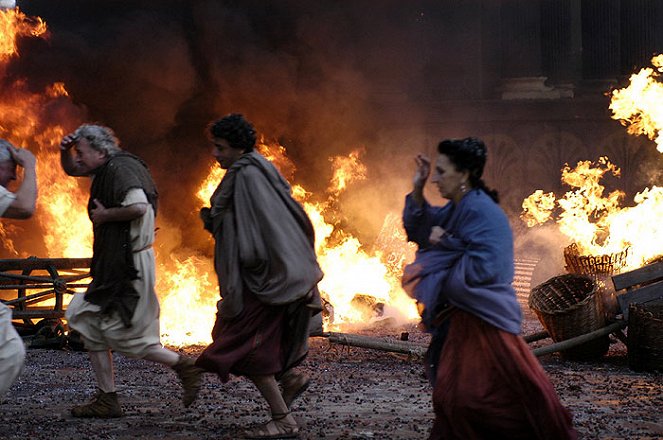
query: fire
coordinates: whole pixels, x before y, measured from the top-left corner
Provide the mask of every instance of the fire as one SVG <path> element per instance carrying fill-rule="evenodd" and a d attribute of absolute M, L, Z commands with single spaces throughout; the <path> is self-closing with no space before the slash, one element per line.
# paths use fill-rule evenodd
<path fill-rule="evenodd" d="M 27 36 L 45 36 L 47 29 L 45 22 L 40 17 L 28 17 L 16 8 L 11 9 L 0 9 L 0 62 L 4 62 L 11 57 L 17 55 L 18 51 L 16 42 L 18 37 Z"/>
<path fill-rule="evenodd" d="M 211 342 L 211 330 L 214 323 L 216 308 L 218 297 L 213 265 L 210 259 L 195 256 L 181 257 L 165 254 L 158 252 L 157 292 L 160 296 L 161 316 L 161 338 L 163 343 L 174 346 L 179 346 L 197 344 L 205 344 Z"/>
<path fill-rule="evenodd" d="M 613 113 L 613 119 L 619 120 L 626 126 L 629 133 L 636 135 L 643 134 L 656 142 L 658 151 L 663 152 L 663 137 L 660 132 L 663 127 L 663 108 L 661 104 L 663 100 L 663 84 L 660 80 L 663 69 L 663 53 L 652 58 L 651 62 L 654 68 L 644 68 L 630 77 L 630 84 L 625 88 L 612 91 L 610 107 Z"/>
<path fill-rule="evenodd" d="M 351 183 L 365 179 L 367 170 L 360 160 L 361 151 L 357 150 L 346 156 L 337 156 L 330 158 L 333 169 L 333 176 L 324 202 L 317 203 L 312 201 L 313 195 L 300 185 L 292 185 L 293 196 L 303 205 L 313 224 L 316 236 L 316 253 L 325 276 L 319 285 L 321 295 L 334 307 L 334 320 L 327 325 L 336 327 L 349 323 L 366 322 L 370 317 L 371 311 L 365 310 L 358 298 L 371 298 L 370 302 L 384 304 L 386 313 L 405 319 L 416 319 L 418 315 L 415 304 L 400 288 L 400 272 L 406 259 L 403 255 L 388 260 L 384 249 L 369 250 L 356 238 L 328 222 L 327 218 L 336 216 L 334 209 L 338 201 L 338 197 Z M 256 148 L 274 163 L 282 173 L 284 168 L 293 175 L 295 167 L 285 155 L 285 149 L 277 144 L 268 144 L 262 139 Z M 213 165 L 208 176 L 202 183 L 197 194 L 203 205 L 209 204 L 209 197 L 224 173 Z M 400 250 L 404 247 L 404 235 L 392 216 L 388 220 L 380 235 L 400 238 Z M 389 255 L 395 255 L 394 249 L 388 249 Z M 200 270 L 193 265 L 191 270 Z"/>
<path fill-rule="evenodd" d="M 624 193 L 618 190 L 605 194 L 605 187 L 599 183 L 607 172 L 619 177 L 620 170 L 604 156 L 596 164 L 581 160 L 573 170 L 567 164 L 562 170 L 562 182 L 574 189 L 556 200 L 554 194 L 538 190 L 523 201 L 523 212 L 521 217 L 530 227 L 556 218 L 560 231 L 576 243 L 581 255 L 607 255 L 620 253 L 628 247 L 629 251 L 625 269 L 637 268 L 661 254 L 660 242 L 656 239 L 663 232 L 663 228 L 657 220 L 663 212 L 663 188 L 657 187 L 647 188 L 634 197 L 634 207 L 620 207 Z"/>
<path fill-rule="evenodd" d="M 604 196 L 604 188 L 599 182 L 607 172 L 619 177 L 619 169 L 606 158 L 601 158 L 598 164 L 592 164 L 588 161 L 580 162 L 572 171 L 567 164 L 562 171 L 562 182 L 576 189 L 556 200 L 554 194 L 538 190 L 524 200 L 522 218 L 530 227 L 544 223 L 555 218 L 560 230 L 574 242 L 582 255 L 616 255 L 628 248 L 624 271 L 639 267 L 663 253 L 658 238 L 663 231 L 658 220 L 663 212 L 663 188 L 655 186 L 645 189 L 634 197 L 634 207 L 620 207 L 624 194 L 616 190 Z M 613 119 L 620 120 L 627 128 L 628 133 L 636 135 L 644 134 L 656 142 L 658 151 L 663 152 L 663 137 L 660 132 L 663 127 L 663 84 L 660 79 L 663 68 L 663 55 L 657 55 L 652 60 L 653 68 L 644 68 L 630 77 L 630 83 L 626 88 L 613 90 L 609 107 L 613 113 Z"/>
<path fill-rule="evenodd" d="M 350 183 L 366 179 L 366 168 L 360 161 L 359 157 L 361 152 L 359 150 L 351 152 L 347 157 L 338 156 L 330 158 L 334 171 L 332 179 L 330 183 L 329 191 L 332 195 L 337 196 L 343 191 L 345 190 Z"/>
<path fill-rule="evenodd" d="M 2 90 L 2 99 L 0 103 L 0 136 L 19 146 L 29 147 L 37 157 L 37 170 L 40 195 L 36 220 L 41 226 L 46 247 L 51 257 L 78 257 L 91 255 L 91 230 L 85 210 L 79 208 L 87 203 L 87 197 L 74 179 L 68 178 L 60 167 L 58 145 L 66 130 L 61 126 L 51 123 L 48 110 L 59 104 L 69 96 L 63 83 L 56 83 L 49 86 L 40 94 L 29 92 L 25 83 L 19 80 Z M 4 68 L 11 57 L 17 56 L 16 43 L 17 38 L 22 36 L 47 37 L 46 24 L 39 18 L 27 17 L 17 9 L 0 10 L 0 67 L 0 72 L 4 72 Z M 6 246 L 10 242 L 3 240 Z M 20 255 L 15 249 L 13 253 Z"/>
<path fill-rule="evenodd" d="M 88 200 L 87 181 L 68 177 L 61 169 L 58 145 L 62 137 L 81 122 L 78 110 L 71 102 L 65 83 L 55 83 L 45 88 L 42 93 L 31 92 L 24 81 L 19 80 L 0 91 L 0 136 L 17 145 L 30 148 L 36 154 L 39 191 L 38 211 L 35 217 L 49 257 L 79 258 L 92 256 L 92 228 L 85 208 Z M 367 317 L 356 298 L 371 298 L 374 303 L 383 303 L 387 313 L 409 319 L 419 318 L 414 303 L 400 288 L 400 275 L 405 253 L 377 245 L 371 249 L 327 219 L 337 217 L 338 198 L 352 183 L 366 178 L 367 170 L 360 160 L 361 151 L 357 150 L 345 157 L 339 156 L 330 159 L 333 169 L 333 177 L 323 202 L 314 202 L 314 195 L 300 185 L 292 184 L 293 194 L 303 205 L 313 222 L 316 234 L 316 251 L 326 276 L 320 286 L 322 295 L 334 305 L 334 325 L 350 322 L 365 322 Z M 157 289 L 161 304 L 162 343 L 177 346 L 208 343 L 215 317 L 218 288 L 212 260 L 182 245 L 181 229 L 161 217 L 155 247 L 157 266 Z M 17 56 L 16 39 L 21 36 L 46 37 L 46 24 L 39 18 L 28 18 L 17 9 L 0 10 L 0 76 L 4 76 L 5 68 L 11 58 Z M 287 156 L 283 146 L 260 139 L 257 149 L 274 164 L 289 181 L 293 181 L 295 166 Z M 209 205 L 209 198 L 225 173 L 215 164 L 198 187 L 196 194 L 200 207 Z M 12 245 L 21 229 L 9 223 L 0 233 L 4 248 L 18 256 L 21 248 Z M 403 239 L 399 226 L 390 217 L 381 234 Z M 54 113 L 63 119 L 59 124 L 52 122 Z M 63 111 L 49 112 L 54 106 Z"/>

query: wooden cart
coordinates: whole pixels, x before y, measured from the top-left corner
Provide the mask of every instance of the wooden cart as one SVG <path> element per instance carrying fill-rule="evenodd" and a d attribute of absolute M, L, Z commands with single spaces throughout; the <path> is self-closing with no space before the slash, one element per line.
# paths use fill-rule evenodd
<path fill-rule="evenodd" d="M 30 257 L 26 259 L 0 259 L 0 300 L 12 309 L 14 324 L 20 334 L 30 338 L 35 344 L 56 345 L 65 344 L 65 327 L 61 320 L 64 316 L 66 305 L 65 296 L 86 288 L 89 277 L 90 258 L 42 258 Z"/>

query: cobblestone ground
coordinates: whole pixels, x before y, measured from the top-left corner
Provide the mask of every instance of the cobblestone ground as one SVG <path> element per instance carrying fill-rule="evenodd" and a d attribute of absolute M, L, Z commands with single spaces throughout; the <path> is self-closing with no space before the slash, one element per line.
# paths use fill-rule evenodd
<path fill-rule="evenodd" d="M 243 429 L 267 419 L 267 409 L 253 386 L 241 377 L 224 384 L 208 374 L 198 401 L 190 409 L 184 409 L 179 401 L 180 391 L 174 372 L 159 365 L 115 356 L 118 389 L 126 416 L 120 419 L 106 420 L 80 420 L 69 416 L 69 408 L 84 401 L 95 389 L 86 353 L 60 350 L 30 349 L 27 355 L 25 369 L 0 406 L 0 439 L 237 439 L 242 437 Z M 301 439 L 425 439 L 432 423 L 431 389 L 426 380 L 420 360 L 397 354 L 352 347 L 331 346 L 325 338 L 311 338 L 311 354 L 303 367 L 314 377 L 311 387 L 294 405 L 294 414 L 301 424 Z M 597 361 L 582 363 L 565 361 L 556 354 L 541 359 L 564 404 L 573 412 L 576 426 L 583 439 L 657 439 L 663 437 L 663 378 L 661 374 L 633 372 L 627 367 L 626 348 L 617 341 L 605 357 Z M 404 328 L 379 329 L 361 333 L 395 340 L 402 331 L 408 331 L 412 342 L 426 344 L 428 337 L 411 326 Z M 538 322 L 525 322 L 525 335 L 540 330 Z M 190 347 L 183 350 L 194 357 L 201 347 Z M 536 344 L 549 344 L 549 339 Z"/>

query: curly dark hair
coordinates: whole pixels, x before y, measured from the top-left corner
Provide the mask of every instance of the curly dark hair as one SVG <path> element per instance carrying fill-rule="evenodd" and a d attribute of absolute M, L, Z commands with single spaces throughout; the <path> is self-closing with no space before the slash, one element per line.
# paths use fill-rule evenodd
<path fill-rule="evenodd" d="M 469 182 L 472 188 L 480 189 L 487 193 L 496 203 L 499 203 L 499 197 L 498 192 L 487 187 L 481 177 L 487 160 L 487 149 L 483 141 L 477 138 L 471 137 L 461 139 L 447 139 L 440 142 L 438 146 L 438 153 L 447 156 L 454 165 L 457 171 L 469 171 Z"/>
<path fill-rule="evenodd" d="M 210 134 L 212 138 L 219 138 L 224 139 L 229 143 L 232 148 L 244 150 L 242 152 L 249 152 L 254 149 L 256 141 L 256 132 L 252 124 L 244 118 L 242 114 L 236 113 L 232 113 L 221 118 L 211 123 L 208 128 Z"/>

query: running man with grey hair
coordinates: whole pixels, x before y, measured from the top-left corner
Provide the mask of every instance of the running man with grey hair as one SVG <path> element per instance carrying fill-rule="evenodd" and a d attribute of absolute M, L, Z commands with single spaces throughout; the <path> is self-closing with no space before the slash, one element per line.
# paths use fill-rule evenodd
<path fill-rule="evenodd" d="M 26 219 L 32 216 L 35 208 L 37 195 L 36 172 L 36 160 L 33 154 L 26 149 L 16 147 L 4 139 L 0 139 L 0 218 Z M 12 325 L 12 311 L 4 303 L 0 302 L 0 401 L 19 375 L 22 368 L 25 355 L 25 350 L 22 340 Z M 11 180 L 16 180 L 16 171 L 18 165 L 24 169 L 22 183 L 14 194 L 6 188 Z"/>
<path fill-rule="evenodd" d="M 85 294 L 75 295 L 68 306 L 65 316 L 70 327 L 80 333 L 87 349 L 96 378 L 98 390 L 92 402 L 72 408 L 72 415 L 76 417 L 119 417 L 123 415 L 116 393 L 111 349 L 126 356 L 161 363 L 174 369 L 182 382 L 184 406 L 188 406 L 195 400 L 200 387 L 202 370 L 193 365 L 193 361 L 163 347 L 160 341 L 159 304 L 155 291 L 155 260 L 153 248 L 158 193 L 146 164 L 139 158 L 121 149 L 113 131 L 109 127 L 85 124 L 63 138 L 60 146 L 62 167 L 69 176 L 90 176 L 92 181 L 88 206 L 88 213 L 93 225 L 93 253 L 90 272 L 92 280 Z"/>

